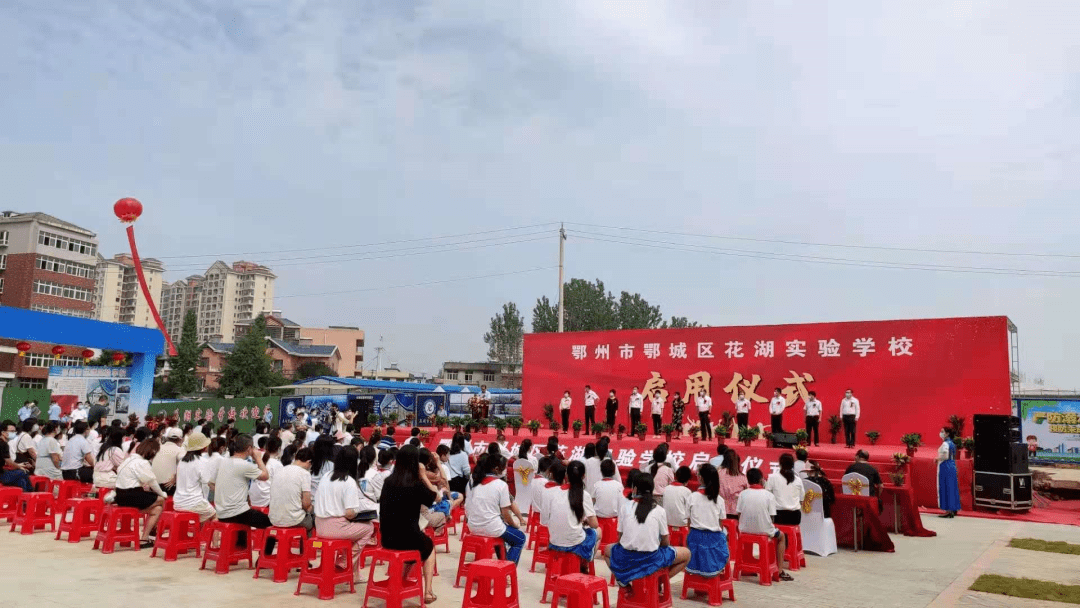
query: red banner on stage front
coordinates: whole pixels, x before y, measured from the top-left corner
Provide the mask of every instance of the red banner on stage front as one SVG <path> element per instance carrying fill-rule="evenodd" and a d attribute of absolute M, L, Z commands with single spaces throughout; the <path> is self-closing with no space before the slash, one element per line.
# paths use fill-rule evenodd
<path fill-rule="evenodd" d="M 821 432 L 828 435 L 827 417 L 838 413 L 845 390 L 851 388 L 862 406 L 857 432 L 858 443 L 866 443 L 865 431 L 879 430 L 882 443 L 897 444 L 904 433 L 921 432 L 926 443 L 936 445 L 938 430 L 952 414 L 968 417 L 969 427 L 974 413 L 1011 414 L 1007 317 L 964 318 L 650 330 L 529 334 L 524 337 L 523 417 L 541 419 L 543 404 L 551 404 L 557 411 L 565 389 L 573 398 L 571 419 L 584 419 L 584 387 L 589 384 L 600 397 L 596 404 L 596 420 L 603 421 L 608 390 L 615 389 L 619 403 L 617 423 L 629 425 L 628 401 L 633 387 L 648 395 L 658 388 L 665 398 L 664 423 L 671 422 L 671 399 L 677 390 L 687 401 L 684 423 L 696 417 L 696 410 L 690 397 L 703 387 L 712 397 L 711 421 L 716 425 L 723 410 L 733 411 L 739 389 L 753 402 L 749 423 L 771 423 L 767 407 L 776 387 L 785 399 L 784 428 L 789 431 L 804 427 L 804 403 L 813 390 L 823 405 Z M 642 422 L 649 422 L 650 404 L 646 397 Z"/>

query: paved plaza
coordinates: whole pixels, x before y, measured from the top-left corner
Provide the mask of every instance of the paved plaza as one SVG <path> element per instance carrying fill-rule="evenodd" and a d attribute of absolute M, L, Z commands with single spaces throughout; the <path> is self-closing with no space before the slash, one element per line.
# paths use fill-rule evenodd
<path fill-rule="evenodd" d="M 925 525 L 939 533 L 935 539 L 894 536 L 895 554 L 843 551 L 826 559 L 808 556 L 808 568 L 793 573 L 796 582 L 763 587 L 748 578 L 736 585 L 737 606 L 797 606 L 801 608 L 924 607 L 1059 607 L 1064 604 L 1010 598 L 966 591 L 980 573 L 997 573 L 1080 585 L 1080 557 L 1007 548 L 1009 538 L 1027 537 L 1080 543 L 1080 527 L 966 518 L 946 520 L 926 516 Z M 332 602 L 321 602 L 314 596 L 315 586 L 305 586 L 305 596 L 294 597 L 296 574 L 287 583 L 275 584 L 266 579 L 252 580 L 252 571 L 236 568 L 228 576 L 198 570 L 199 561 L 192 557 L 173 563 L 149 559 L 149 551 L 121 551 L 109 556 L 93 552 L 89 540 L 76 545 L 52 540 L 52 534 L 19 535 L 1 532 L 0 569 L 8 583 L 4 604 L 10 608 L 46 608 L 51 607 L 112 608 L 124 602 L 121 598 L 173 608 L 236 606 L 314 607 L 330 603 L 356 605 L 362 601 L 363 586 L 359 586 L 355 596 L 340 592 Z M 440 576 L 435 579 L 436 607 L 460 607 L 462 591 L 452 587 L 460 541 L 451 536 L 452 553 L 439 553 Z M 527 572 L 531 551 L 524 552 L 519 573 L 523 606 L 538 606 L 543 574 Z M 677 607 L 706 606 L 705 601 L 675 599 Z M 606 567 L 600 561 L 597 574 L 607 575 Z M 681 590 L 681 577 L 674 582 L 676 591 Z"/>

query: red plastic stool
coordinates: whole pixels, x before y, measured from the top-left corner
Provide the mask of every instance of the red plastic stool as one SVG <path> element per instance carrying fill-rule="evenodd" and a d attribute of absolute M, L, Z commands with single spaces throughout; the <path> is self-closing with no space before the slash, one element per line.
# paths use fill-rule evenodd
<path fill-rule="evenodd" d="M 254 579 L 258 579 L 261 570 L 270 568 L 273 572 L 273 582 L 278 583 L 286 582 L 292 569 L 302 569 L 307 562 L 305 555 L 306 551 L 304 542 L 307 538 L 307 532 L 305 528 L 299 527 L 284 528 L 280 527 L 272 527 L 267 530 L 267 535 L 277 538 L 276 553 L 272 555 L 267 555 L 264 547 L 260 552 L 255 569 Z"/>
<path fill-rule="evenodd" d="M 461 608 L 519 608 L 518 591 L 518 583 L 516 575 L 516 566 L 513 562 L 498 560 L 479 560 L 470 564 L 465 587 L 465 593 Z"/>
<path fill-rule="evenodd" d="M 176 561 L 180 553 L 186 553 L 194 548 L 196 558 L 201 557 L 201 544 L 200 521 L 199 515 L 191 512 L 168 511 L 161 514 L 157 524 L 157 534 L 150 558 L 155 558 L 159 549 L 164 550 L 164 561 L 169 562 Z"/>
<path fill-rule="evenodd" d="M 171 497 L 165 499 L 162 512 L 164 513 L 167 512 L 175 511 L 174 503 L 174 499 Z"/>
<path fill-rule="evenodd" d="M 618 517 L 611 517 L 609 518 L 598 518 L 599 530 L 601 535 L 600 542 L 600 550 L 603 551 L 608 546 L 618 542 Z"/>
<path fill-rule="evenodd" d="M 669 538 L 670 546 L 675 547 L 686 547 L 686 540 L 688 532 L 688 527 L 669 526 Z"/>
<path fill-rule="evenodd" d="M 68 532 L 68 543 L 79 543 L 85 535 L 89 539 L 100 527 L 105 505 L 101 500 L 90 498 L 70 498 L 65 502 L 59 526 L 56 533 L 55 540 L 60 540 L 62 533 Z"/>
<path fill-rule="evenodd" d="M 269 506 L 263 507 L 258 507 L 252 506 L 251 509 L 255 511 L 260 512 L 264 514 L 269 515 Z"/>
<path fill-rule="evenodd" d="M 352 546 L 354 541 L 337 539 L 324 539 L 316 537 L 310 540 L 306 548 L 300 575 L 294 595 L 300 595 L 302 584 L 318 584 L 318 596 L 321 601 L 335 598 L 335 585 L 349 583 L 350 594 L 355 592 Z M 308 565 L 316 560 L 320 561 L 317 567 L 313 568 Z M 337 566 L 338 561 L 345 561 L 345 567 Z"/>
<path fill-rule="evenodd" d="M 606 582 L 601 578 L 596 576 L 577 573 L 558 577 L 558 583 L 552 599 L 552 606 L 557 608 L 564 597 L 567 601 L 567 608 L 588 608 L 602 602 L 603 608 L 610 608 Z M 596 597 L 598 594 L 602 599 L 598 601 Z"/>
<path fill-rule="evenodd" d="M 23 493 L 21 488 L 15 487 L 0 486 L 0 520 L 13 521 L 18 510 L 18 504 L 19 496 Z"/>
<path fill-rule="evenodd" d="M 723 573 L 714 577 L 705 577 L 687 572 L 684 574 L 681 598 L 686 600 L 689 591 L 697 593 L 702 592 L 707 595 L 709 605 L 718 606 L 722 604 L 724 591 L 728 593 L 730 601 L 735 601 L 734 586 L 733 587 L 735 566 L 730 560 L 726 565 Z"/>
<path fill-rule="evenodd" d="M 215 521 L 207 524 L 205 541 L 206 545 L 201 564 L 200 570 L 205 569 L 208 560 L 213 560 L 215 564 L 215 573 L 220 574 L 228 574 L 231 565 L 247 560 L 249 564 L 249 569 L 255 567 L 252 558 L 253 535 L 250 527 L 244 525 Z M 247 540 L 243 548 L 237 546 L 237 541 L 241 532 L 246 532 Z M 213 546 L 215 533 L 218 537 L 218 547 Z"/>
<path fill-rule="evenodd" d="M 525 548 L 529 550 L 534 549 L 536 545 L 536 540 L 534 536 L 539 528 L 541 527 L 540 520 L 540 515 L 538 511 L 529 513 L 526 526 L 527 543 Z"/>
<path fill-rule="evenodd" d="M 92 487 L 75 480 L 65 480 L 59 481 L 53 480 L 50 484 L 49 491 L 53 495 L 55 508 L 58 511 L 66 506 L 68 499 L 75 498 L 82 498 L 92 490 Z"/>
<path fill-rule="evenodd" d="M 729 553 L 729 563 L 737 563 L 740 555 L 739 546 L 739 542 L 740 534 L 738 528 L 738 520 L 730 519 L 723 519 L 722 523 L 726 533 Z"/>
<path fill-rule="evenodd" d="M 48 492 L 50 488 L 50 484 L 53 480 L 47 477 L 34 475 L 30 475 L 28 478 L 34 489 L 34 492 Z"/>
<path fill-rule="evenodd" d="M 779 581 L 779 570 L 776 560 L 776 553 L 773 544 L 775 540 L 768 536 L 757 534 L 741 534 L 739 539 L 740 553 L 737 568 L 737 578 L 749 574 L 759 575 L 759 584 L 769 586 L 773 580 Z M 753 555 L 753 550 L 756 546 L 759 554 L 756 559 Z"/>
<path fill-rule="evenodd" d="M 463 505 L 459 505 L 451 510 L 450 517 L 448 523 L 448 525 L 453 534 L 458 535 L 457 524 L 465 520 L 465 511 Z"/>
<path fill-rule="evenodd" d="M 466 576 L 468 571 L 467 554 L 472 553 L 474 557 L 468 562 L 473 562 L 488 559 L 498 559 L 507 555 L 504 543 L 501 538 L 487 537 L 475 535 L 464 535 L 459 560 L 458 571 L 455 580 L 454 587 L 460 587 L 461 578 Z"/>
<path fill-rule="evenodd" d="M 388 563 L 387 578 L 376 581 L 376 564 L 372 564 L 363 604 L 364 608 L 368 607 L 370 598 L 384 599 L 386 608 L 401 608 L 405 599 L 419 596 L 421 608 L 426 607 L 423 584 L 421 556 L 419 551 L 396 551 L 381 549 L 375 554 L 375 560 Z M 405 565 L 408 563 L 414 564 L 410 569 L 409 575 L 406 576 Z"/>
<path fill-rule="evenodd" d="M 374 533 L 373 537 L 374 543 L 366 546 L 361 550 L 359 566 L 362 570 L 366 565 L 367 559 L 375 559 L 375 553 L 381 549 L 381 527 L 379 521 L 377 520 L 372 522 L 374 526 Z M 377 561 L 373 561 L 373 565 L 377 563 Z"/>
<path fill-rule="evenodd" d="M 530 539 L 536 541 L 530 568 L 530 572 L 535 572 L 535 568 L 537 564 L 543 564 L 548 570 L 551 557 L 551 552 L 549 548 L 550 539 L 547 527 L 538 525 Z"/>
<path fill-rule="evenodd" d="M 116 545 L 130 545 L 136 551 L 140 550 L 140 534 L 139 527 L 142 516 L 137 509 L 110 505 L 104 508 L 100 526 L 95 537 L 93 548 L 95 551 L 100 547 L 103 554 L 113 554 Z"/>
<path fill-rule="evenodd" d="M 37 530 L 44 530 L 46 525 L 50 526 L 51 532 L 56 530 L 55 524 L 52 495 L 47 492 L 33 492 L 29 493 L 22 493 L 17 497 L 16 510 L 9 530 L 13 532 L 21 525 L 21 535 L 30 535 Z"/>
<path fill-rule="evenodd" d="M 435 532 L 434 528 L 430 526 L 425 528 L 425 533 L 433 542 L 434 547 L 445 546 L 446 553 L 450 552 L 449 534 L 446 526 L 444 526 L 441 534 Z"/>
<path fill-rule="evenodd" d="M 548 592 L 554 594 L 558 581 L 562 576 L 581 573 L 581 564 L 586 563 L 590 575 L 595 575 L 595 565 L 593 561 L 584 562 L 578 555 L 569 552 L 549 550 L 549 561 L 546 566 L 544 586 L 540 603 L 547 603 Z"/>
<path fill-rule="evenodd" d="M 630 584 L 634 595 L 627 595 L 627 589 L 620 586 L 618 600 L 618 608 L 672 608 L 672 598 L 669 577 L 666 567 L 644 578 L 635 580 Z"/>
<path fill-rule="evenodd" d="M 805 554 L 803 550 L 803 546 L 800 526 L 784 525 L 778 525 L 775 527 L 785 534 L 786 539 L 785 560 L 790 570 L 797 571 L 801 568 L 807 565 Z"/>

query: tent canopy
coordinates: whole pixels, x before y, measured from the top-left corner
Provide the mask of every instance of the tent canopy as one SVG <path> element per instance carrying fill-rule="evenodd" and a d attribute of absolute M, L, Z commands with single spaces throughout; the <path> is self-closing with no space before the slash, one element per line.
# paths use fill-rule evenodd
<path fill-rule="evenodd" d="M 321 386 L 326 386 L 334 384 L 371 390 L 381 390 L 401 392 L 435 392 L 458 393 L 480 393 L 480 388 L 476 386 L 438 385 L 434 384 L 373 380 L 358 378 L 342 378 L 327 376 L 321 376 L 307 379 L 294 383 L 293 387 L 314 384 Z M 519 394 L 521 390 L 492 388 L 488 390 L 493 394 Z"/>

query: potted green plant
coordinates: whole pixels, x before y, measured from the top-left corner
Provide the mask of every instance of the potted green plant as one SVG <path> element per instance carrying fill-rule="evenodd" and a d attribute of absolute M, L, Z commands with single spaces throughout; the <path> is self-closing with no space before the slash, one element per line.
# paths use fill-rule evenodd
<path fill-rule="evenodd" d="M 695 444 L 699 442 L 699 437 L 701 429 L 699 424 L 691 425 L 687 431 L 691 438 L 693 443 Z"/>
<path fill-rule="evenodd" d="M 398 412 L 391 411 L 384 416 L 385 423 L 387 428 L 395 427 L 399 418 Z"/>
<path fill-rule="evenodd" d="M 442 432 L 447 424 L 449 419 L 445 416 L 436 416 L 434 420 L 436 427 L 439 432 Z"/>
<path fill-rule="evenodd" d="M 519 417 L 511 417 L 509 420 L 509 424 L 512 430 L 513 435 L 517 436 L 521 427 L 523 426 L 523 420 Z"/>
<path fill-rule="evenodd" d="M 482 418 L 475 421 L 478 427 L 479 433 L 487 433 L 489 425 L 489 419 Z"/>
<path fill-rule="evenodd" d="M 600 438 L 603 432 L 606 430 L 607 426 L 605 423 L 598 422 L 594 422 L 592 425 L 591 430 L 596 437 Z"/>
<path fill-rule="evenodd" d="M 554 416 L 554 408 L 553 404 L 549 403 L 545 403 L 542 407 L 542 412 L 545 419 L 550 423 L 555 421 Z"/>
<path fill-rule="evenodd" d="M 897 469 L 898 470 L 903 470 L 909 463 L 912 458 L 904 453 L 897 452 L 893 454 L 892 458 Z"/>
<path fill-rule="evenodd" d="M 919 433 L 909 433 L 902 436 L 901 440 L 907 447 L 907 455 L 913 457 L 917 451 L 918 447 L 922 445 L 921 434 Z"/>
<path fill-rule="evenodd" d="M 495 427 L 499 431 L 505 432 L 505 429 L 509 426 L 509 422 L 506 418 L 496 417 L 491 419 L 491 425 Z"/>
<path fill-rule="evenodd" d="M 616 431 L 617 440 L 621 441 L 627 429 L 625 424 L 618 424 Z"/>
<path fill-rule="evenodd" d="M 378 414 L 373 413 L 368 415 L 367 419 L 368 425 L 373 426 L 378 425 L 379 419 Z"/>
<path fill-rule="evenodd" d="M 730 430 L 733 428 L 733 424 L 735 417 L 732 412 L 726 410 L 721 413 L 721 424 L 716 427 L 716 431 L 718 438 L 720 435 L 719 427 L 723 427 L 723 437 L 725 438 L 729 437 Z"/>
<path fill-rule="evenodd" d="M 578 438 L 580 434 L 581 430 L 584 426 L 584 424 L 579 418 L 578 420 L 574 420 L 571 424 L 572 429 L 574 438 Z"/>
<path fill-rule="evenodd" d="M 724 424 L 718 424 L 714 429 L 714 434 L 717 440 L 718 445 L 723 445 L 730 432 L 730 427 Z"/>
<path fill-rule="evenodd" d="M 670 443 L 672 439 L 672 436 L 675 430 L 675 424 L 663 424 L 660 429 L 665 438 L 665 442 L 666 441 Z"/>
<path fill-rule="evenodd" d="M 871 446 L 875 445 L 877 440 L 880 436 L 880 432 L 876 430 L 871 430 L 864 433 L 869 440 Z"/>
<path fill-rule="evenodd" d="M 795 432 L 797 442 L 801 446 L 807 445 L 808 441 L 808 432 L 804 429 L 800 428 Z"/>
<path fill-rule="evenodd" d="M 755 426 L 748 426 L 744 427 L 740 427 L 738 431 L 738 439 L 743 442 L 744 446 L 749 447 L 752 441 L 758 439 L 759 435 L 759 429 Z"/>
<path fill-rule="evenodd" d="M 966 422 L 966 417 L 953 414 L 948 418 L 948 425 L 952 430 L 955 437 L 963 437 L 964 430 Z"/>
<path fill-rule="evenodd" d="M 834 414 L 828 418 L 830 442 L 832 444 L 837 444 L 837 437 L 841 431 L 843 425 L 842 418 L 838 415 Z"/>
<path fill-rule="evenodd" d="M 460 416 L 455 416 L 450 418 L 449 423 L 452 429 L 456 432 L 460 432 L 462 428 L 463 424 L 463 420 Z"/>
<path fill-rule="evenodd" d="M 558 435 L 561 429 L 561 426 L 559 422 L 554 420 L 549 421 L 549 426 L 550 430 L 552 430 L 555 435 Z"/>
<path fill-rule="evenodd" d="M 904 484 L 905 478 L 905 473 L 901 470 L 895 470 L 897 471 L 890 472 L 889 475 L 894 485 L 901 488 Z"/>
<path fill-rule="evenodd" d="M 640 441 L 644 441 L 646 436 L 647 428 L 644 423 L 638 423 L 634 428 L 635 433 L 638 437 Z"/>
<path fill-rule="evenodd" d="M 525 424 L 530 431 L 533 437 L 538 436 L 538 430 L 542 427 L 542 423 L 538 420 L 534 419 Z"/>
<path fill-rule="evenodd" d="M 767 446 L 772 447 L 778 447 L 773 444 L 773 433 L 770 431 L 766 431 L 763 433 L 763 437 L 765 440 Z"/>
<path fill-rule="evenodd" d="M 975 440 L 971 437 L 966 437 L 961 440 L 964 452 L 964 456 L 967 460 L 973 458 L 973 455 L 975 447 Z"/>

